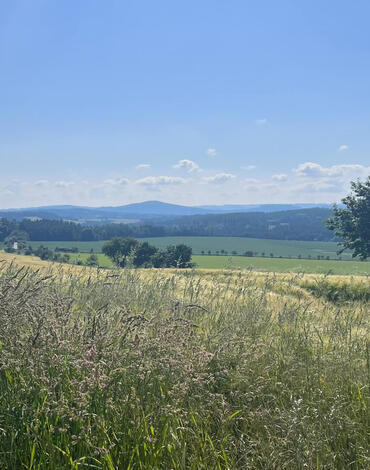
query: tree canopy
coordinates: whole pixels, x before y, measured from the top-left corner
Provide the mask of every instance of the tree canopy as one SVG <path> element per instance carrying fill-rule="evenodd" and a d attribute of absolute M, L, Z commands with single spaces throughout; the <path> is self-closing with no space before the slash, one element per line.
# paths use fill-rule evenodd
<path fill-rule="evenodd" d="M 146 242 L 141 242 L 132 238 L 122 238 L 116 237 L 103 245 L 102 249 L 103 253 L 110 257 L 117 267 L 126 267 L 129 263 L 136 267 L 172 267 L 185 268 L 192 267 L 191 259 L 192 253 L 192 248 L 182 244 L 174 246 L 168 246 L 165 250 L 161 250 L 153 246 Z"/>
<path fill-rule="evenodd" d="M 338 251 L 342 253 L 345 249 L 349 249 L 353 251 L 352 257 L 359 257 L 364 260 L 370 257 L 370 175 L 365 182 L 357 181 L 351 183 L 352 192 L 341 201 L 345 205 L 344 209 L 335 205 L 333 211 L 333 216 L 328 219 L 327 224 L 328 228 L 335 231 L 335 235 L 341 238 L 340 246 L 343 247 Z"/>

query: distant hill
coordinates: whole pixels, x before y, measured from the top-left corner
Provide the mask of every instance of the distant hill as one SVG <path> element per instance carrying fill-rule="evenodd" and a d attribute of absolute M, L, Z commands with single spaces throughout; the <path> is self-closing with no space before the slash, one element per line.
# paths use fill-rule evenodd
<path fill-rule="evenodd" d="M 226 205 L 216 206 L 218 205 L 198 206 L 201 208 L 209 211 L 209 213 L 214 212 L 220 213 L 251 212 L 262 212 L 266 213 L 275 212 L 295 210 L 299 209 L 320 208 L 330 208 L 332 204 L 313 204 L 308 203 L 304 204 L 269 204 L 247 205 Z"/>
<path fill-rule="evenodd" d="M 260 212 L 265 213 L 269 213 L 311 208 L 329 208 L 329 204 L 273 204 L 251 205 L 232 205 L 186 206 L 166 203 L 158 201 L 146 201 L 144 202 L 131 204 L 120 206 L 92 207 L 84 206 L 58 205 L 28 208 L 0 210 L 0 218 L 5 217 L 10 220 L 21 220 L 25 218 L 37 218 L 55 220 L 63 219 L 75 221 L 86 224 L 99 224 L 119 221 L 126 222 L 132 221 L 135 222 L 160 222 L 176 217 L 215 214 Z"/>

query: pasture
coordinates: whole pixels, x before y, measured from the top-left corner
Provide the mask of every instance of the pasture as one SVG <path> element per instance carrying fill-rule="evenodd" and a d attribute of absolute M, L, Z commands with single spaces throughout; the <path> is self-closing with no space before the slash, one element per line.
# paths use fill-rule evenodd
<path fill-rule="evenodd" d="M 5 261 L 0 267 L 0 469 L 63 469 L 68 468 L 209 470 L 370 468 L 369 314 L 369 278 L 268 274 L 235 271 L 145 270 L 98 271 L 76 266 L 66 273 L 44 261 L 34 269 L 20 268 Z M 19 256 L 14 263 L 23 264 Z"/>

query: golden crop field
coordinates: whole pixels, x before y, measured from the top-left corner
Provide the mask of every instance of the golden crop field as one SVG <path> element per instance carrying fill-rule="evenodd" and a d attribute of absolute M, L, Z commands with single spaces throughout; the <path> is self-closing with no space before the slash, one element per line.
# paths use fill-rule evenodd
<path fill-rule="evenodd" d="M 1 253 L 0 286 L 0 468 L 58 469 L 86 467 L 104 469 L 295 469 L 368 468 L 370 464 L 369 413 L 370 398 L 369 383 L 370 280 L 364 277 L 258 273 L 232 270 L 106 270 L 48 263 Z"/>

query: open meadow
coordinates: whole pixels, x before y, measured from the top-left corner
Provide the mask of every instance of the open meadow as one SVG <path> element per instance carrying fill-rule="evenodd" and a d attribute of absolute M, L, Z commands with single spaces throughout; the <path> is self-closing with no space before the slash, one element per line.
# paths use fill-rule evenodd
<path fill-rule="evenodd" d="M 32 257 L 16 257 L 0 253 L 0 425 L 0 469 L 61 469 L 69 468 L 126 469 L 325 469 L 342 468 L 365 469 L 370 467 L 370 375 L 369 334 L 370 280 L 366 277 L 324 276 L 257 273 L 232 270 L 99 270 L 34 260 L 35 264 L 22 267 L 23 261 Z"/>

